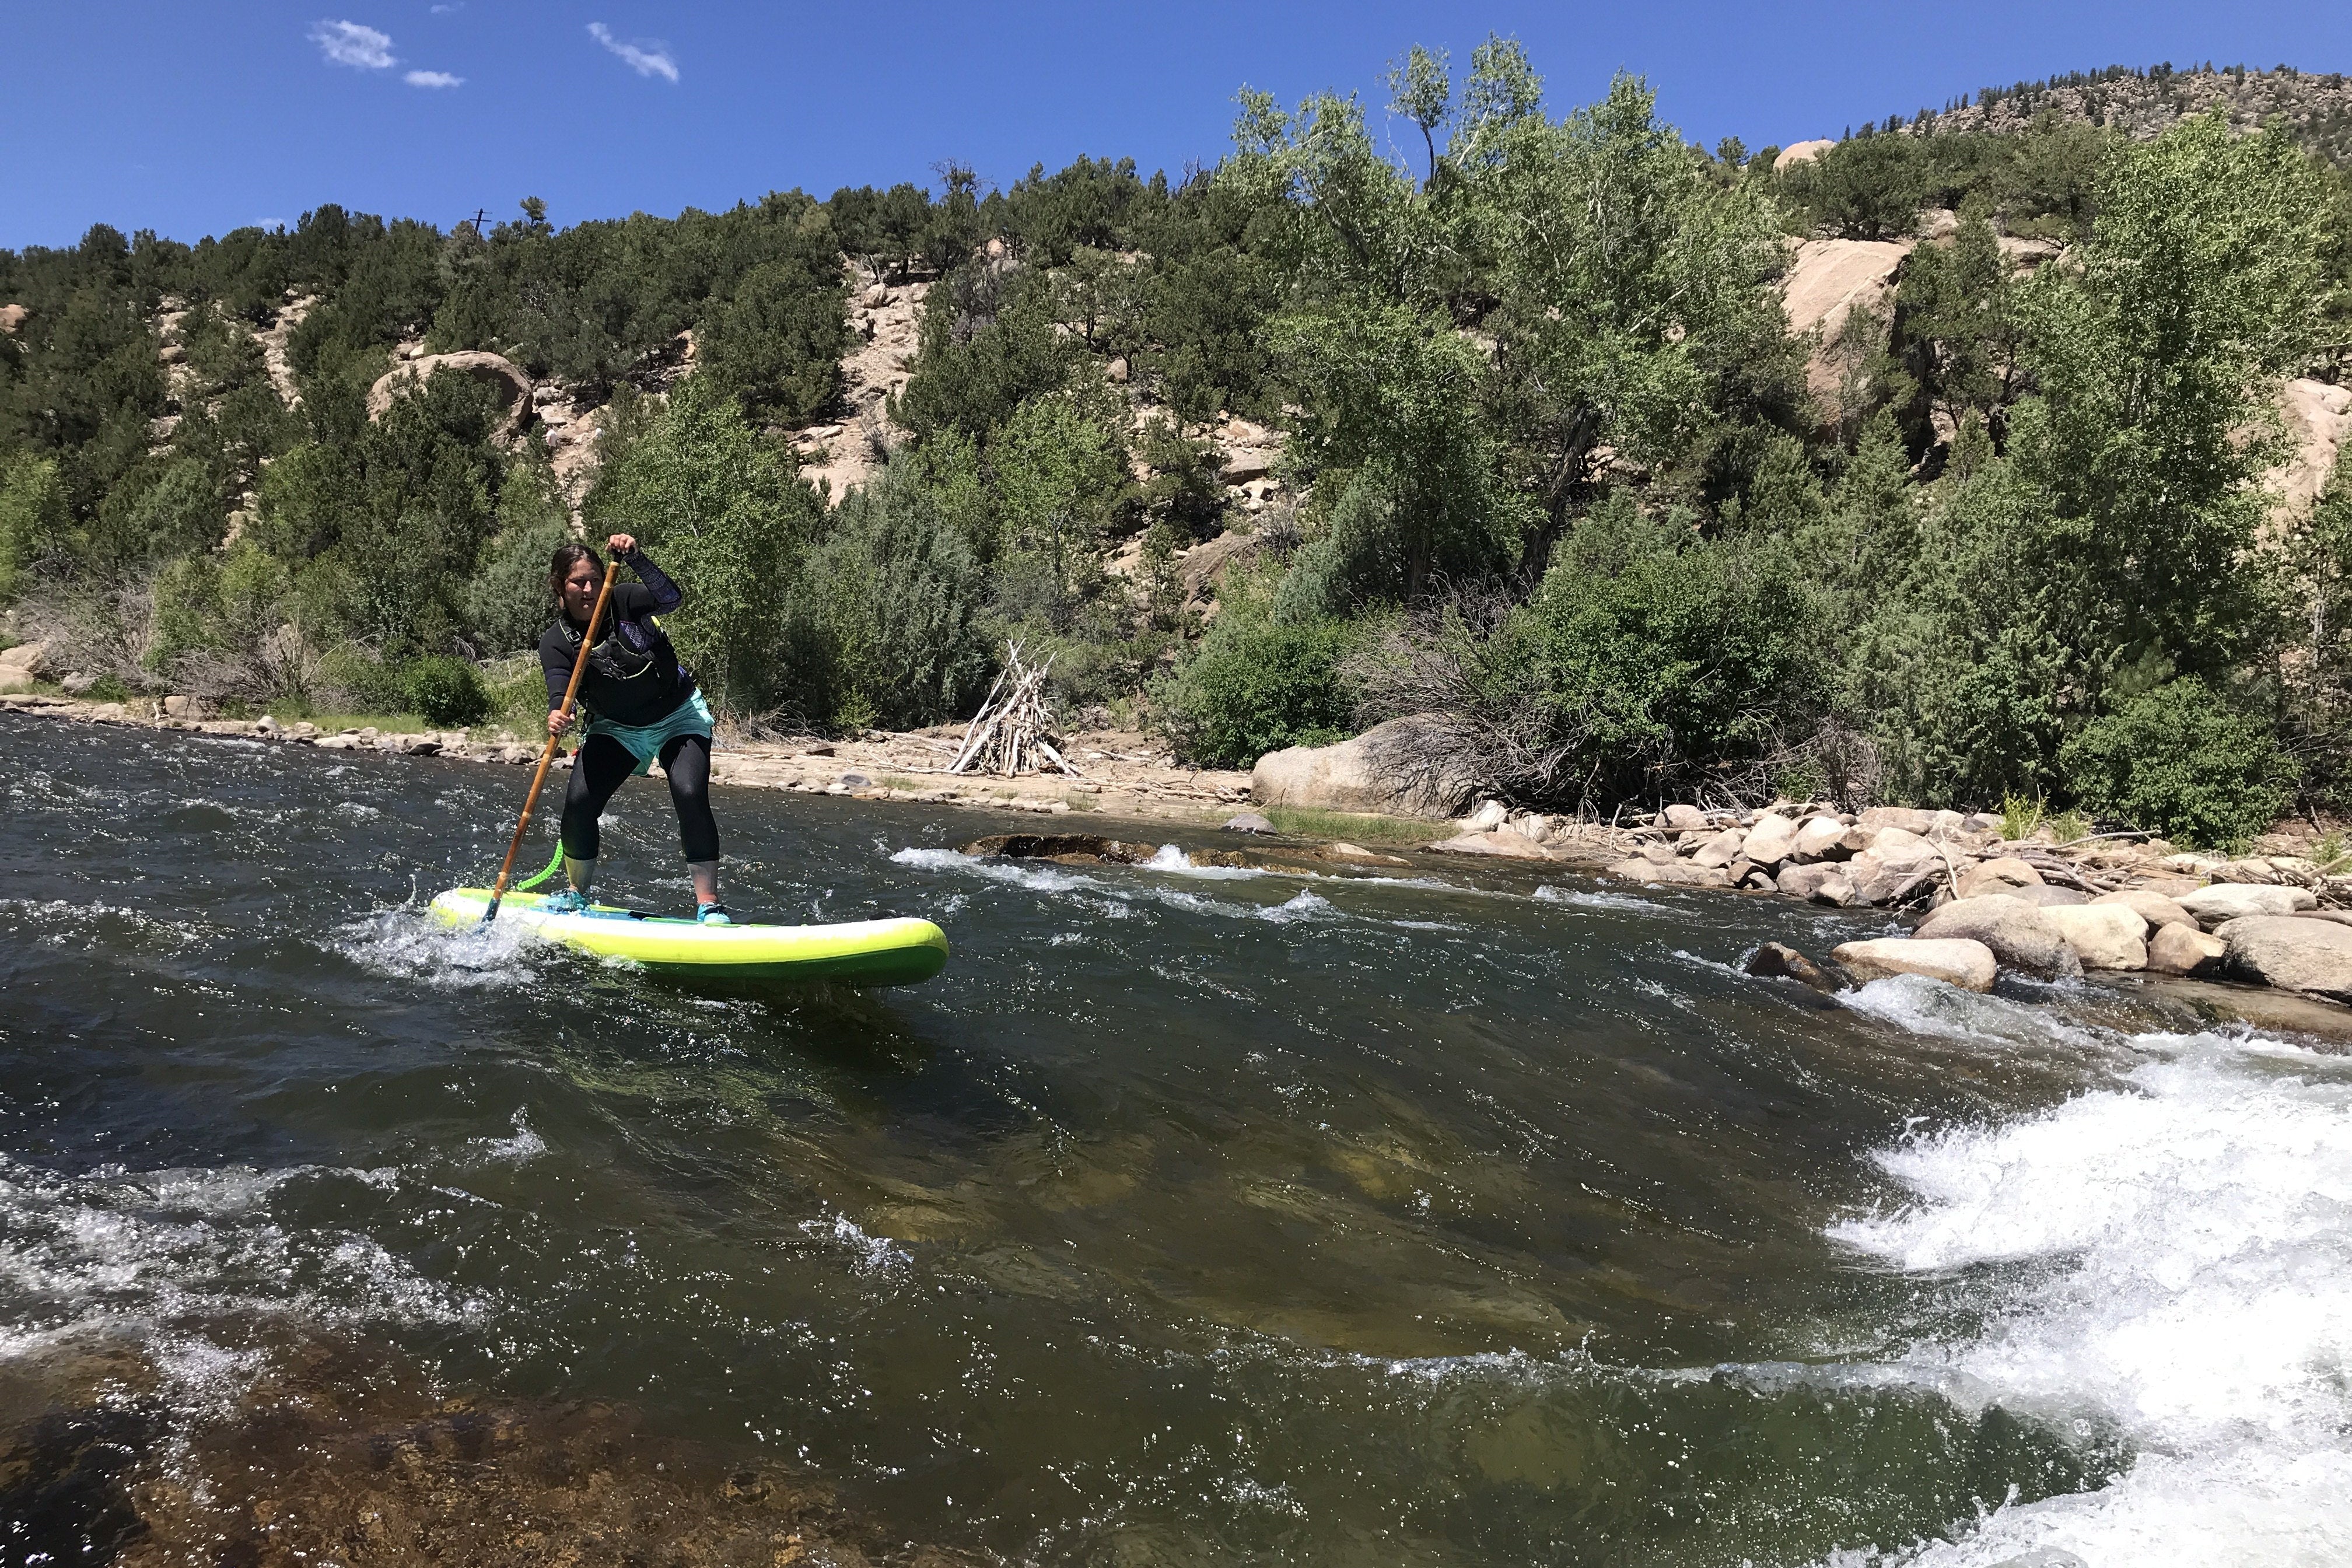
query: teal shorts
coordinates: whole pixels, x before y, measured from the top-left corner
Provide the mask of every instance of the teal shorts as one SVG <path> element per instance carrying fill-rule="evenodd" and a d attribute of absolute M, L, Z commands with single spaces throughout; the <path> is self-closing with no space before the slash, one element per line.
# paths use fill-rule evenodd
<path fill-rule="evenodd" d="M 695 735 L 709 741 L 712 735 L 713 718 L 701 691 L 698 689 L 667 717 L 652 725 L 637 727 L 622 726 L 601 718 L 591 718 L 587 731 L 588 736 L 607 735 L 620 742 L 637 761 L 632 776 L 645 776 L 667 743 L 678 736 Z"/>

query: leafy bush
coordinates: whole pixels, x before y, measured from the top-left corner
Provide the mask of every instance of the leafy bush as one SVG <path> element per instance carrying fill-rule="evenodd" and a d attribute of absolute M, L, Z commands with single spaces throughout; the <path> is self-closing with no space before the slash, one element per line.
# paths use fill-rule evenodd
<path fill-rule="evenodd" d="M 1325 616 L 1296 621 L 1273 619 L 1253 606 L 1236 606 L 1216 619 L 1195 653 L 1152 689 L 1161 726 L 1182 758 L 1206 766 L 1249 767 L 1265 752 L 1290 746 L 1328 744 L 1351 732 L 1357 694 L 1342 668 L 1361 637 L 1348 622 Z"/>
<path fill-rule="evenodd" d="M 656 420 L 602 471 L 586 504 L 592 533 L 633 532 L 684 590 L 687 602 L 665 624 L 684 659 L 693 665 L 713 703 L 726 712 L 757 711 L 775 700 L 783 673 L 778 605 L 821 515 L 816 496 L 798 477 L 790 453 L 750 426 L 739 407 L 725 393 L 696 375 L 679 384 Z"/>
<path fill-rule="evenodd" d="M 478 723 L 489 716 L 493 707 L 478 671 L 471 662 L 450 656 L 437 654 L 411 660 L 402 672 L 409 705 L 432 725 L 442 727 L 466 726 Z"/>
<path fill-rule="evenodd" d="M 982 568 L 960 532 L 947 521 L 908 460 L 900 458 L 867 486 L 853 490 L 835 515 L 833 531 L 809 552 L 794 580 L 786 614 L 802 716 L 815 722 L 906 727 L 953 718 L 977 702 L 992 665 L 988 647 L 976 624 L 985 594 Z"/>
<path fill-rule="evenodd" d="M 2174 679 L 2084 727 L 2063 748 L 2062 766 L 2083 804 L 2100 815 L 2123 819 L 2185 844 L 2207 847 L 2239 846 L 2268 829 L 2288 805 L 2295 771 L 2263 720 L 2232 706 L 2199 679 Z"/>

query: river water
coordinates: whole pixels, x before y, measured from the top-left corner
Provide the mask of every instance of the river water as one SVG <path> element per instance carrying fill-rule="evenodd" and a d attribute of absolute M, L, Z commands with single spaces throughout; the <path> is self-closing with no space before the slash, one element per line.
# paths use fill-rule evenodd
<path fill-rule="evenodd" d="M 432 1530 L 467 1531 L 475 1561 L 546 1562 L 565 1539 L 654 1541 L 653 1560 L 1105 1563 L 2344 1563 L 2352 1553 L 2352 1058 L 2322 1043 L 2204 1025 L 2179 1001 L 2081 984 L 1979 997 L 1890 981 L 1836 1003 L 1738 970 L 1767 937 L 1818 951 L 1884 921 L 1723 895 L 1617 892 L 1555 871 L 1481 886 L 1151 868 L 986 864 L 952 851 L 1002 821 L 939 808 L 720 790 L 734 906 L 755 919 L 932 915 L 955 948 L 942 977 L 900 992 L 697 994 L 547 950 L 431 926 L 423 901 L 493 867 L 521 773 L 0 717 L 0 1553 L 127 1560 L 396 1560 Z M 637 783 L 615 802 L 606 889 L 671 906 L 688 899 L 659 784 Z"/>

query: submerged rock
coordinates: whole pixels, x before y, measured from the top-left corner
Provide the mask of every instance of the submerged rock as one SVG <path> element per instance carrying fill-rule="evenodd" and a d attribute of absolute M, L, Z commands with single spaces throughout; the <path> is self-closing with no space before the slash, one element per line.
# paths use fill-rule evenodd
<path fill-rule="evenodd" d="M 1993 988 L 1999 968 L 1993 951 L 1981 942 L 1964 938 L 1881 938 L 1845 943 L 1833 950 L 1832 957 L 1858 979 L 1866 981 L 1901 974 L 1915 974 L 1942 981 L 1966 990 L 1986 993 Z"/>
<path fill-rule="evenodd" d="M 1828 991 L 1836 989 L 1836 983 L 1830 974 L 1799 951 L 1780 943 L 1765 942 L 1747 961 L 1745 973 L 1760 977 L 1792 979 L 1817 990 Z"/>
<path fill-rule="evenodd" d="M 1009 834 L 986 837 L 961 847 L 961 853 L 977 858 L 998 857 L 1024 859 L 1045 859 L 1064 862 L 1139 864 L 1153 859 L 1160 852 L 1160 846 L 1122 841 L 1097 835 Z"/>

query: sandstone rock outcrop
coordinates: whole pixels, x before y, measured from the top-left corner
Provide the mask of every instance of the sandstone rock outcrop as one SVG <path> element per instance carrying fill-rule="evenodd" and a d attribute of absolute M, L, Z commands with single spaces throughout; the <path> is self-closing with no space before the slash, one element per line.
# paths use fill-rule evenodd
<path fill-rule="evenodd" d="M 506 410 L 506 434 L 518 429 L 531 408 L 532 383 L 520 368 L 501 355 L 482 351 L 460 351 L 447 353 L 422 355 L 377 378 L 367 395 L 366 406 L 370 421 L 381 418 L 397 396 L 425 383 L 436 374 L 451 373 L 461 374 L 491 387 Z"/>

